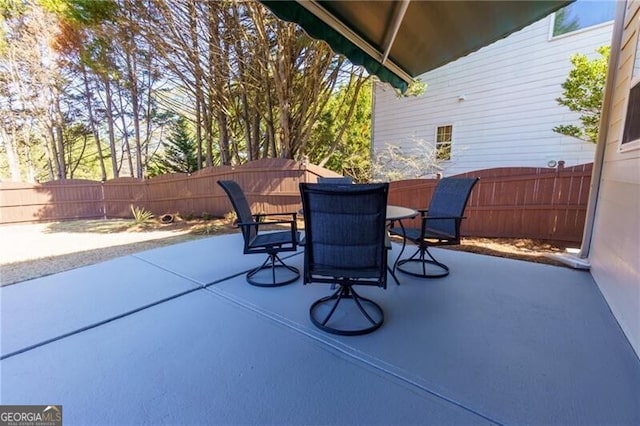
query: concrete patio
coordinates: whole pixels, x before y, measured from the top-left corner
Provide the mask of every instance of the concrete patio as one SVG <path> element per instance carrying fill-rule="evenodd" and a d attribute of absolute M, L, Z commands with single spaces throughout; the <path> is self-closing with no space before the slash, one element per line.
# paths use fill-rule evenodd
<path fill-rule="evenodd" d="M 264 260 L 259 255 L 242 256 L 242 240 L 237 234 L 209 238 L 157 249 L 54 275 L 0 288 L 0 353 L 0 404 L 63 404 L 64 424 L 427 424 L 640 425 L 640 364 L 589 272 L 446 250 L 433 251 L 452 268 L 449 277 L 424 281 L 399 273 L 400 287 L 391 280 L 387 289 L 363 288 L 361 293 L 379 302 L 385 310 L 385 324 L 375 333 L 355 338 L 324 334 L 311 324 L 307 314 L 311 302 L 329 293 L 328 286 L 293 284 L 278 288 L 258 288 L 246 284 L 243 272 Z M 302 269 L 302 251 L 289 258 L 289 264 Z M 400 247 L 396 245 L 389 259 L 395 259 Z"/>

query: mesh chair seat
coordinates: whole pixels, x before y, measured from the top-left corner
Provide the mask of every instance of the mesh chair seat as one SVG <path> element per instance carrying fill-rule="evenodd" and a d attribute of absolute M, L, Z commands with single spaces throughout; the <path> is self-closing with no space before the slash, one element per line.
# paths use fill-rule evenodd
<path fill-rule="evenodd" d="M 247 245 L 251 248 L 270 248 L 279 247 L 283 246 L 287 244 L 292 244 L 292 239 L 290 231 L 280 231 L 278 232 L 273 232 L 256 235 Z M 296 232 L 296 240 L 299 240 L 300 236 L 300 232 Z"/>
<path fill-rule="evenodd" d="M 408 240 L 416 244 L 420 243 L 422 239 L 436 239 L 444 241 L 450 240 L 453 244 L 457 244 L 456 237 L 457 236 L 443 232 L 441 232 L 428 228 L 423 231 L 418 228 L 406 228 L 403 235 L 402 229 L 398 227 L 390 228 L 390 233 L 394 235 L 403 236 Z"/>

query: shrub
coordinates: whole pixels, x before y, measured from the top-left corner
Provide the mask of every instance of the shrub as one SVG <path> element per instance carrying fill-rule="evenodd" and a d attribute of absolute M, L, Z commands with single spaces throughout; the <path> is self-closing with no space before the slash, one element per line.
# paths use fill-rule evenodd
<path fill-rule="evenodd" d="M 207 235 L 216 234 L 223 230 L 223 227 L 217 224 L 214 224 L 208 223 L 200 227 L 199 226 L 195 232 L 202 235 Z"/>
<path fill-rule="evenodd" d="M 131 205 L 130 207 L 133 215 L 134 224 L 137 225 L 142 225 L 142 226 L 150 224 L 154 217 L 153 213 L 141 207 Z"/>

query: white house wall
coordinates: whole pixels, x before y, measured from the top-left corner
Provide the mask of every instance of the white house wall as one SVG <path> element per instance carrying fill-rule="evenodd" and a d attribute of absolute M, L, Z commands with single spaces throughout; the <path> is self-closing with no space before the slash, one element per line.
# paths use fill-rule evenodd
<path fill-rule="evenodd" d="M 618 148 L 623 130 L 627 99 L 629 94 L 632 69 L 637 36 L 640 31 L 640 2 L 632 2 L 626 12 L 625 25 L 616 76 L 606 142 L 603 167 L 596 207 L 596 211 L 589 258 L 591 265 L 591 272 L 622 328 L 636 352 L 640 356 L 640 149 L 622 152 Z"/>
<path fill-rule="evenodd" d="M 546 167 L 549 160 L 564 160 L 567 166 L 592 162 L 595 150 L 595 145 L 554 133 L 551 129 L 557 125 L 575 123 L 579 115 L 559 106 L 555 100 L 561 93 L 561 87 L 571 68 L 569 57 L 577 51 L 596 58 L 595 48 L 611 43 L 612 22 L 549 40 L 551 16 L 539 21 L 508 37 L 467 56 L 423 75 L 419 78 L 428 84 L 425 94 L 418 97 L 399 98 L 391 87 L 382 83 L 376 84 L 374 90 L 374 110 L 373 143 L 376 150 L 388 143 L 399 146 L 409 146 L 417 139 L 435 143 L 436 126 L 453 124 L 452 160 L 444 164 L 446 176 L 486 168 L 517 166 Z"/>

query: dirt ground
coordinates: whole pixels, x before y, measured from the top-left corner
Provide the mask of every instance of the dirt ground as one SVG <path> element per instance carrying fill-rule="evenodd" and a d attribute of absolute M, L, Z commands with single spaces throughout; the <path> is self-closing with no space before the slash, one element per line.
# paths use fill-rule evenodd
<path fill-rule="evenodd" d="M 96 263 L 142 251 L 195 239 L 226 233 L 238 232 L 230 219 L 194 220 L 182 220 L 176 217 L 173 223 L 163 225 L 156 219 L 144 226 L 134 224 L 133 220 L 84 220 L 30 224 L 0 225 L 0 285 L 10 284 L 71 269 Z M 556 265 L 563 265 L 548 257 L 548 254 L 564 252 L 568 245 L 561 243 L 527 239 L 510 239 L 464 238 L 460 246 L 451 246 L 450 249 Z"/>

